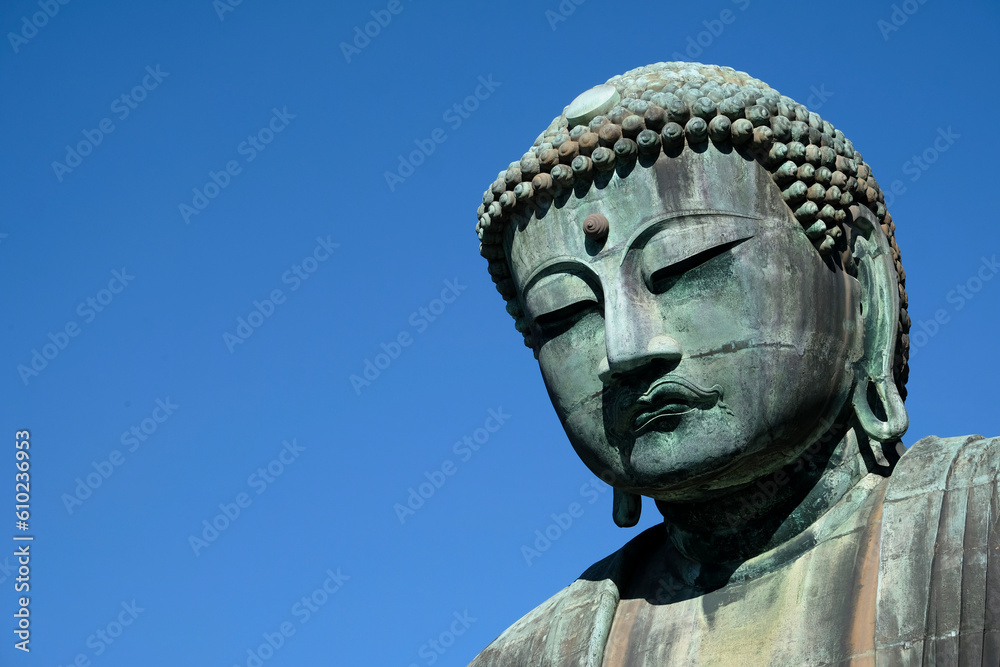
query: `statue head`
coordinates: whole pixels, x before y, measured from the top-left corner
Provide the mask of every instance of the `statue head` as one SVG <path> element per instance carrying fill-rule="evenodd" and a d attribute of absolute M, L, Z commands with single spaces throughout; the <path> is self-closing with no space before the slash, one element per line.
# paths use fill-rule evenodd
<path fill-rule="evenodd" d="M 518 161 L 510 164 L 484 194 L 477 229 L 489 271 L 527 345 L 535 352 L 552 402 L 573 446 L 589 468 L 616 488 L 616 521 L 633 524 L 637 494 L 677 503 L 710 499 L 784 467 L 837 424 L 857 426 L 870 441 L 897 442 L 906 428 L 905 392 L 909 322 L 901 261 L 882 193 L 862 157 L 838 129 L 761 82 L 733 69 L 686 63 L 663 63 L 632 70 L 578 96 Z"/>

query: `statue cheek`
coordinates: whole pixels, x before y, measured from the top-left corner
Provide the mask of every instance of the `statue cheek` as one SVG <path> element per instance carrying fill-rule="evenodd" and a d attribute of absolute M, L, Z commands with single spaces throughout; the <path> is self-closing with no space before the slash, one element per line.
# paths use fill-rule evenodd
<path fill-rule="evenodd" d="M 592 419 L 601 420 L 600 407 L 595 410 L 593 402 L 586 399 L 597 396 L 598 407 L 603 384 L 598 376 L 598 368 L 605 355 L 603 328 L 604 319 L 599 314 L 593 313 L 584 317 L 571 328 L 559 336 L 543 343 L 538 356 L 539 366 L 552 403 L 564 424 L 569 414 L 582 411 L 594 414 Z"/>
<path fill-rule="evenodd" d="M 609 483 L 616 479 L 625 479 L 619 450 L 610 441 L 602 421 L 593 417 L 594 409 L 576 410 L 563 424 L 571 444 L 582 462 L 594 473 Z M 600 399 L 596 398 L 597 405 L 596 412 L 600 413 Z"/>

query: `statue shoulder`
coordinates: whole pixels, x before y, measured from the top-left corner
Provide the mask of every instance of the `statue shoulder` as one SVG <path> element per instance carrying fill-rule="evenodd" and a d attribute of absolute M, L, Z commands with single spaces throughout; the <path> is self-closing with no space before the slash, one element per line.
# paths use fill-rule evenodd
<path fill-rule="evenodd" d="M 890 478 L 886 498 L 886 502 L 986 484 L 996 485 L 1000 468 L 1000 438 L 986 438 L 980 435 L 943 438 L 931 436 L 923 438 L 910 447 L 900 458 Z"/>
<path fill-rule="evenodd" d="M 513 665 L 543 665 L 547 667 L 597 667 L 602 664 L 605 646 L 619 600 L 619 591 L 634 561 L 649 549 L 651 544 L 664 539 L 665 533 L 659 525 L 643 532 L 616 552 L 587 569 L 577 580 L 520 619 L 483 650 L 468 667 L 509 667 Z"/>
<path fill-rule="evenodd" d="M 610 612 L 612 619 L 618 600 L 618 590 L 610 579 L 598 577 L 586 578 L 586 574 L 524 616 L 492 642 L 470 663 L 470 667 L 508 667 L 512 665 L 599 665 L 600 661 L 594 662 L 590 653 L 597 648 L 603 654 L 603 641 L 598 647 L 592 646 L 591 640 L 605 608 Z M 615 556 L 611 556 L 593 567 L 598 567 Z"/>
<path fill-rule="evenodd" d="M 902 455 L 888 481 L 883 505 L 876 628 L 876 651 L 889 664 L 903 664 L 918 654 L 932 663 L 934 659 L 965 664 L 981 664 L 982 655 L 1000 655 L 1000 633 L 990 628 L 993 609 L 1000 598 L 1000 579 L 987 574 L 1000 570 L 1000 487 L 1000 439 L 976 435 L 950 438 L 929 437 L 921 439 Z"/>

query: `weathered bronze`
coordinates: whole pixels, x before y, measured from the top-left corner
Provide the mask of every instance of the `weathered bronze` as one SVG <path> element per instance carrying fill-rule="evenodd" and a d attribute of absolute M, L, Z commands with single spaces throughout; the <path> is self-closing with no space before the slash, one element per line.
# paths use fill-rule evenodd
<path fill-rule="evenodd" d="M 577 97 L 519 161 L 511 164 L 484 194 L 477 229 L 489 269 L 525 342 L 533 349 L 554 407 L 576 452 L 592 471 L 614 487 L 613 518 L 621 526 L 636 525 L 642 495 L 654 498 L 665 522 L 643 533 L 505 631 L 472 665 L 1000 665 L 1000 439 L 928 437 L 904 449 L 909 316 L 895 228 L 870 168 L 838 129 L 767 85 L 732 69 L 685 63 L 662 63 L 631 71 Z"/>

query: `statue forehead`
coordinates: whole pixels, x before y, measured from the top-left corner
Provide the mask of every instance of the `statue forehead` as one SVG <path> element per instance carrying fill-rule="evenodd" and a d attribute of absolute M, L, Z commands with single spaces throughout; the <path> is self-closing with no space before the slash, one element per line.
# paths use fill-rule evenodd
<path fill-rule="evenodd" d="M 572 195 L 534 213 L 522 224 L 509 226 L 507 230 L 507 252 L 516 276 L 558 254 L 579 255 L 588 251 L 582 226 L 587 215 L 598 213 L 608 218 L 610 225 L 606 247 L 613 247 L 627 240 L 637 228 L 647 222 L 675 216 L 710 212 L 764 219 L 791 218 L 791 214 L 769 174 L 758 163 L 746 159 L 734 152 L 723 153 L 711 146 L 703 152 L 686 151 L 675 157 L 663 155 L 650 167 L 637 166 L 627 175 L 615 174 L 602 188 L 592 184 L 584 196 Z"/>

